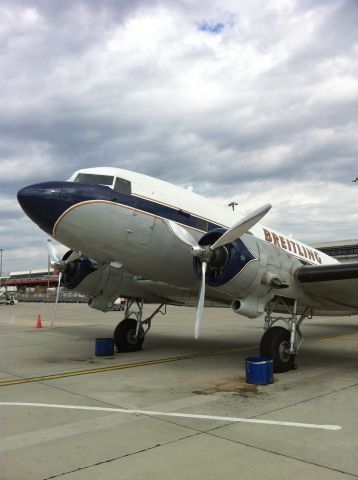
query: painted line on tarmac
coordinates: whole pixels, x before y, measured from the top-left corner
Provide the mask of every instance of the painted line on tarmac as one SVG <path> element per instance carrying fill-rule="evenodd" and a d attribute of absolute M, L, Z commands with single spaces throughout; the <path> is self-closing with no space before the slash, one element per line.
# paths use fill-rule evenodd
<path fill-rule="evenodd" d="M 66 372 L 55 374 L 13 379 L 12 380 L 0 381 L 0 387 L 39 382 L 83 375 L 107 372 L 132 368 L 155 365 L 180 361 L 185 360 L 220 355 L 255 349 L 257 345 L 252 345 L 246 347 L 230 349 L 219 351 L 193 354 L 157 359 L 139 362 L 115 365 L 107 367 L 100 367 L 91 369 L 76 371 Z M 356 331 L 343 334 L 336 334 L 319 337 L 305 339 L 306 342 L 327 340 L 336 338 L 350 336 L 358 333 Z"/>
<path fill-rule="evenodd" d="M 338 339 L 342 337 L 343 337 L 346 339 L 353 338 L 357 336 L 358 335 L 358 331 L 356 330 L 354 330 L 349 332 L 336 334 L 329 335 L 306 339 L 306 341 L 314 341 L 333 340 Z"/>
<path fill-rule="evenodd" d="M 106 367 L 100 367 L 91 369 L 54 374 L 31 377 L 14 379 L 0 382 L 0 387 L 45 381 L 83 375 L 114 371 L 132 368 L 155 365 L 174 362 L 191 359 L 220 355 L 248 350 L 252 350 L 255 346 L 242 347 L 244 348 L 230 349 L 221 351 L 201 353 L 164 358 L 132 363 L 115 365 Z"/>
<path fill-rule="evenodd" d="M 240 423 L 250 423 L 270 425 L 285 426 L 329 430 L 340 430 L 342 427 L 338 425 L 327 425 L 280 421 L 271 420 L 255 419 L 236 417 L 218 416 L 194 414 L 185 413 L 163 412 L 132 409 L 127 409 L 104 407 L 96 407 L 77 405 L 54 404 L 38 403 L 16 402 L 0 402 L 0 406 L 11 406 L 34 407 L 77 410 L 122 413 L 135 415 L 160 416 L 195 419 L 211 420 Z"/>

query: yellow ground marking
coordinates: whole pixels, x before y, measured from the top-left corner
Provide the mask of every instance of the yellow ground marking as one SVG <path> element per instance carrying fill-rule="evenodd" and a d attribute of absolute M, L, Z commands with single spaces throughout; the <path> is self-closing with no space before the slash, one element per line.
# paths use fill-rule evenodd
<path fill-rule="evenodd" d="M 114 371 L 147 366 L 156 365 L 175 362 L 185 360 L 234 353 L 241 351 L 251 350 L 257 346 L 255 345 L 245 347 L 230 349 L 219 351 L 176 356 L 137 362 L 132 363 L 115 365 L 106 367 L 100 367 L 91 369 L 54 374 L 23 378 L 4 381 L 0 381 L 0 387 L 5 386 L 15 385 L 45 381 L 77 376 Z M 353 337 L 358 335 L 358 331 L 352 331 L 344 334 L 330 335 L 319 337 L 306 339 L 306 341 L 317 341 L 330 340 L 342 337 Z"/>
<path fill-rule="evenodd" d="M 177 356 L 150 360 L 132 363 L 115 365 L 106 367 L 101 367 L 78 371 L 67 372 L 55 374 L 16 379 L 0 382 L 0 387 L 3 386 L 15 385 L 29 383 L 39 382 L 49 380 L 58 379 L 75 376 L 114 371 L 132 368 L 155 365 L 196 358 L 220 355 L 246 350 L 250 350 L 256 346 L 242 347 L 244 348 L 229 349 L 221 351 L 201 353 Z"/>
<path fill-rule="evenodd" d="M 356 330 L 351 331 L 346 333 L 335 334 L 323 336 L 318 337 L 314 338 L 305 339 L 305 341 L 314 341 L 333 340 L 339 338 L 339 337 L 350 338 L 356 337 L 358 335 L 358 331 Z"/>

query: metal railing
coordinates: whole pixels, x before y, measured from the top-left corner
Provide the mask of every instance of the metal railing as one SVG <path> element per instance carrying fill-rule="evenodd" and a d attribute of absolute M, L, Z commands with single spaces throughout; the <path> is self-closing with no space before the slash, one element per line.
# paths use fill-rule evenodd
<path fill-rule="evenodd" d="M 20 302 L 44 302 L 51 303 L 55 302 L 56 292 L 40 293 L 26 293 L 16 292 L 13 296 Z M 59 297 L 59 302 L 64 303 L 87 303 L 87 297 L 78 293 L 72 292 L 60 292 Z"/>

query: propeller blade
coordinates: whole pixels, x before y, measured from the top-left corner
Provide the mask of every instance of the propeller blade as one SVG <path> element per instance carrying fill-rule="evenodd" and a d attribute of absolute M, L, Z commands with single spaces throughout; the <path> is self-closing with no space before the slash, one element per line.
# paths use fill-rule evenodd
<path fill-rule="evenodd" d="M 62 262 L 55 247 L 52 243 L 50 239 L 48 239 L 47 242 L 47 247 L 49 252 L 50 258 L 50 262 L 51 264 L 60 265 Z"/>
<path fill-rule="evenodd" d="M 175 236 L 188 245 L 192 247 L 200 247 L 198 243 L 194 237 L 186 230 L 182 227 L 176 223 L 170 220 L 166 219 L 164 219 L 165 224 L 167 225 L 169 229 Z"/>
<path fill-rule="evenodd" d="M 239 238 L 244 234 L 258 222 L 263 218 L 271 208 L 271 204 L 266 204 L 251 212 L 225 232 L 209 249 L 214 250 L 219 247 L 226 245 Z"/>
<path fill-rule="evenodd" d="M 57 311 L 57 307 L 59 298 L 61 283 L 62 272 L 59 272 L 58 284 L 57 287 L 56 296 L 53 313 L 51 322 L 50 326 L 53 327 L 55 320 Z"/>
<path fill-rule="evenodd" d="M 81 258 L 81 254 L 79 252 L 75 251 L 73 251 L 69 256 L 64 263 L 66 265 L 71 262 Z"/>
<path fill-rule="evenodd" d="M 196 312 L 195 327 L 195 339 L 198 339 L 199 337 L 201 322 L 203 314 L 204 305 L 205 297 L 205 286 L 206 274 L 207 262 L 203 261 L 202 264 L 202 280 L 200 294 Z"/>
<path fill-rule="evenodd" d="M 205 248 L 200 246 L 194 237 L 185 229 L 176 223 L 167 219 L 163 219 L 168 228 L 175 237 L 191 247 L 193 256 L 200 257 L 202 269 L 202 277 L 200 293 L 196 312 L 195 325 L 195 339 L 199 338 L 201 322 L 203 315 L 205 296 L 207 261 L 208 256 L 205 253 Z M 271 204 L 267 204 L 250 213 L 225 232 L 213 245 L 209 247 L 211 251 L 213 251 L 221 246 L 226 245 L 239 238 L 244 234 L 264 216 L 271 208 Z"/>

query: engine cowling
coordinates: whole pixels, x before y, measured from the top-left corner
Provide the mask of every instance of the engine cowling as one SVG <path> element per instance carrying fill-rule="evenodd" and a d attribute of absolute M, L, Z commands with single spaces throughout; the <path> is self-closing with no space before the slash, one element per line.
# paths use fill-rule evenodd
<path fill-rule="evenodd" d="M 81 256 L 80 258 L 70 262 L 66 265 L 64 270 L 62 274 L 61 283 L 62 286 L 69 290 L 73 290 L 77 288 L 86 277 L 97 270 L 94 263 L 86 256 Z M 63 257 L 62 261 L 66 261 L 73 251 L 69 250 Z"/>
<path fill-rule="evenodd" d="M 215 249 L 207 265 L 206 284 L 210 286 L 232 295 L 245 291 L 257 275 L 260 265 L 260 257 L 257 244 L 251 235 L 243 235 L 243 237 L 234 241 L 227 245 Z M 216 229 L 209 232 L 202 237 L 199 242 L 200 246 L 211 245 L 226 231 L 223 229 Z M 201 277 L 201 262 L 199 258 L 194 257 L 194 270 L 199 279 Z"/>
<path fill-rule="evenodd" d="M 74 290 L 89 297 L 88 304 L 91 308 L 94 308 L 104 312 L 112 309 L 113 303 L 119 296 L 119 289 L 122 284 L 123 273 L 116 268 L 109 266 L 98 267 L 92 260 L 85 256 L 81 257 L 67 264 L 62 274 L 61 285 L 69 290 Z M 63 260 L 66 260 L 72 252 L 71 250 L 64 255 Z"/>
<path fill-rule="evenodd" d="M 295 298 L 297 295 L 292 274 L 300 262 L 281 249 L 250 234 L 244 234 L 238 239 L 225 246 L 220 247 L 214 250 L 212 257 L 208 260 L 207 267 L 206 284 L 226 294 L 233 298 L 232 307 L 235 313 L 241 314 L 250 318 L 254 318 L 262 314 L 268 301 L 285 289 L 285 295 Z M 215 229 L 204 235 L 199 242 L 200 246 L 211 245 L 224 233 L 225 229 Z M 201 266 L 199 258 L 194 257 L 194 270 L 197 276 L 201 279 Z"/>
<path fill-rule="evenodd" d="M 156 301 L 160 300 L 153 294 L 140 287 L 137 283 L 135 277 L 117 267 L 110 265 L 101 266 L 85 256 L 68 263 L 62 273 L 61 285 L 67 289 L 76 291 L 88 297 L 88 305 L 92 308 L 105 312 L 113 309 L 113 304 L 118 297 L 127 298 L 132 297 L 145 298 L 149 301 Z M 71 255 L 72 251 L 68 251 L 63 258 L 64 261 Z"/>

